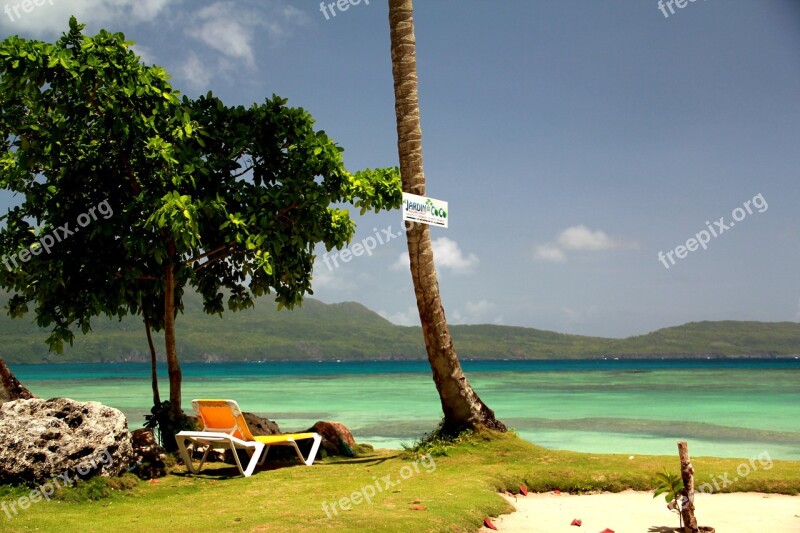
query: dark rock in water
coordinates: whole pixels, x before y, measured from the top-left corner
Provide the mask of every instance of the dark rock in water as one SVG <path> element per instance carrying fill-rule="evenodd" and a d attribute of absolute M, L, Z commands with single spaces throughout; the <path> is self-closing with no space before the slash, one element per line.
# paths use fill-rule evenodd
<path fill-rule="evenodd" d="M 253 436 L 265 436 L 277 434 L 281 432 L 278 424 L 265 418 L 260 417 L 252 413 L 243 412 L 243 415 L 248 426 Z"/>
<path fill-rule="evenodd" d="M 165 461 L 166 457 L 166 452 L 164 448 L 158 444 L 152 429 L 142 428 L 132 432 L 132 443 L 134 460 L 133 469 L 133 473 L 142 479 L 149 479 L 163 477 L 167 474 Z"/>
<path fill-rule="evenodd" d="M 328 456 L 341 456 L 354 457 L 356 453 L 352 450 L 356 445 L 355 439 L 349 429 L 339 422 L 327 421 L 319 421 L 306 431 L 319 433 L 322 437 L 322 440 L 320 448 L 326 452 Z"/>
<path fill-rule="evenodd" d="M 28 389 L 23 386 L 6 365 L 4 361 L 0 358 L 0 404 L 10 401 L 21 399 L 28 399 L 36 397 Z"/>
<path fill-rule="evenodd" d="M 260 417 L 252 413 L 242 412 L 243 416 L 252 435 L 255 436 L 265 436 L 278 434 L 281 432 L 278 424 L 265 418 Z M 214 461 L 221 460 L 229 464 L 235 464 L 231 450 L 227 450 L 218 457 L 214 451 L 210 452 L 206 461 Z M 239 449 L 240 460 L 245 463 L 250 460 L 245 451 Z"/>
<path fill-rule="evenodd" d="M 0 406 L 0 484 L 45 483 L 56 477 L 61 486 L 98 475 L 111 477 L 126 472 L 133 459 L 132 442 L 125 416 L 119 411 L 96 402 L 83 403 L 64 398 L 58 398 L 46 400 L 36 398 L 6 402 Z"/>

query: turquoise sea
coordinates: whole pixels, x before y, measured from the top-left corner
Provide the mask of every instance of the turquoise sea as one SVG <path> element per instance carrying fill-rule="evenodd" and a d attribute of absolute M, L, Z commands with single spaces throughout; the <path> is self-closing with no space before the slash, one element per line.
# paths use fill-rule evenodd
<path fill-rule="evenodd" d="M 800 359 L 730 359 L 724 360 L 467 361 L 462 362 L 469 379 L 483 400 L 520 436 L 545 447 L 597 453 L 652 454 L 675 454 L 677 440 L 688 440 L 693 456 L 752 457 L 767 451 L 773 459 L 800 460 Z M 440 405 L 427 362 L 290 362 L 183 364 L 183 403 L 189 410 L 192 397 L 222 397 L 236 399 L 242 408 L 277 421 L 284 432 L 306 429 L 318 420 L 338 420 L 351 429 L 359 442 L 368 442 L 378 447 L 399 448 L 434 428 L 440 417 Z M 132 427 L 140 426 L 151 404 L 149 364 L 60 364 L 52 365 L 11 365 L 19 380 L 40 397 L 67 397 L 82 401 L 97 400 L 125 412 Z M 163 398 L 169 393 L 165 367 L 159 368 Z"/>

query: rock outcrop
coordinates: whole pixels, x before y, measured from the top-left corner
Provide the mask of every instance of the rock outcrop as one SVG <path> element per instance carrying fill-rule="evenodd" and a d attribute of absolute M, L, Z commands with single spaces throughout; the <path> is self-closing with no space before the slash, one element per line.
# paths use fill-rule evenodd
<path fill-rule="evenodd" d="M 254 436 L 264 436 L 278 434 L 281 432 L 277 423 L 248 412 L 243 412 L 243 415 L 248 426 L 251 432 Z"/>
<path fill-rule="evenodd" d="M 327 421 L 319 421 L 311 427 L 299 433 L 314 432 L 321 434 L 322 440 L 316 459 L 327 456 L 339 456 L 354 457 L 367 450 L 372 448 L 368 445 L 358 445 L 349 429 L 339 422 Z M 296 461 L 296 455 L 293 449 L 287 446 L 275 446 L 269 450 L 269 459 Z M 297 442 L 298 447 L 305 456 L 309 455 L 313 440 L 305 439 Z"/>
<path fill-rule="evenodd" d="M 265 436 L 277 434 L 281 432 L 277 423 L 248 412 L 242 412 L 250 432 L 254 436 Z M 230 450 L 226 450 L 223 452 L 217 453 L 213 452 L 209 453 L 207 460 L 216 461 L 221 461 L 230 464 L 235 464 L 235 461 Z M 238 452 L 241 461 L 248 461 L 249 458 L 244 451 L 240 450 Z"/>
<path fill-rule="evenodd" d="M 141 428 L 132 432 L 133 462 L 133 473 L 142 479 L 152 479 L 166 476 L 167 470 L 165 461 L 167 456 L 164 448 L 158 444 L 152 429 L 145 428 Z"/>
<path fill-rule="evenodd" d="M 327 421 L 319 421 L 306 431 L 319 433 L 322 437 L 320 448 L 326 452 L 328 456 L 341 456 L 354 457 L 355 453 L 353 449 L 356 445 L 355 439 L 349 429 L 339 422 Z"/>
<path fill-rule="evenodd" d="M 0 404 L 10 401 L 21 399 L 29 399 L 35 397 L 29 390 L 22 385 L 7 366 L 4 361 L 0 357 Z"/>
<path fill-rule="evenodd" d="M 126 417 L 119 411 L 96 402 L 83 403 L 64 398 L 44 399 L 33 398 L 6 402 L 0 406 L 0 483 L 43 483 L 55 478 L 66 480 L 85 479 L 98 475 L 116 476 L 127 471 L 133 456 L 131 435 L 128 431 Z"/>

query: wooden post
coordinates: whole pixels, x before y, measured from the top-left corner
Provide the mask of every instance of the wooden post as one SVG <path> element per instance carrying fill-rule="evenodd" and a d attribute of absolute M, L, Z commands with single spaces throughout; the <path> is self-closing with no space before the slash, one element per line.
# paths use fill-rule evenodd
<path fill-rule="evenodd" d="M 694 477 L 693 479 L 694 470 L 690 460 L 687 443 L 684 441 L 678 441 L 678 448 L 681 467 L 681 473 L 684 487 L 681 492 L 682 496 L 681 501 L 681 513 L 683 520 L 683 529 L 684 533 L 700 533 L 694 513 Z"/>

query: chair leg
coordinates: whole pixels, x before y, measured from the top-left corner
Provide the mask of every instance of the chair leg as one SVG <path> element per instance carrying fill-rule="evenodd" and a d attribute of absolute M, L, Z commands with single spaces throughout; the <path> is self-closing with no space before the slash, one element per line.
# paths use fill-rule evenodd
<path fill-rule="evenodd" d="M 311 466 L 315 458 L 321 443 L 321 437 L 318 433 L 313 436 L 313 443 L 307 459 L 303 457 L 295 441 L 292 439 L 292 444 L 295 450 L 297 455 L 302 462 L 307 466 Z"/>
<path fill-rule="evenodd" d="M 238 456 L 237 450 L 233 442 L 229 442 L 229 447 L 232 453 L 235 462 L 240 472 L 244 475 L 244 470 Z"/>
<path fill-rule="evenodd" d="M 252 453 L 248 449 L 248 453 L 251 453 L 251 458 L 248 465 L 247 469 L 243 473 L 244 477 L 249 477 L 254 471 L 256 465 L 261 463 L 260 459 L 262 455 L 264 447 L 264 443 L 260 443 L 256 442 L 254 446 Z"/>
<path fill-rule="evenodd" d="M 191 456 L 188 452 L 186 444 L 186 437 L 176 436 L 176 441 L 179 449 L 179 453 L 183 461 L 186 466 L 188 471 L 193 474 L 197 474 L 199 470 L 195 468 L 192 462 Z"/>
<path fill-rule="evenodd" d="M 201 470 L 204 463 L 208 455 L 212 448 L 210 445 L 207 445 L 202 458 L 201 459 L 199 466 L 197 468 L 198 471 Z"/>
<path fill-rule="evenodd" d="M 254 451 L 248 447 L 246 450 L 250 458 L 247 468 L 243 468 L 236 449 L 236 448 L 231 441 L 230 447 L 234 457 L 237 467 L 244 477 L 248 477 L 252 475 L 256 466 L 259 462 L 265 444 L 257 442 L 253 444 Z"/>
<path fill-rule="evenodd" d="M 262 467 L 265 462 L 270 448 L 270 445 L 266 445 L 263 451 L 260 459 L 258 464 Z"/>

